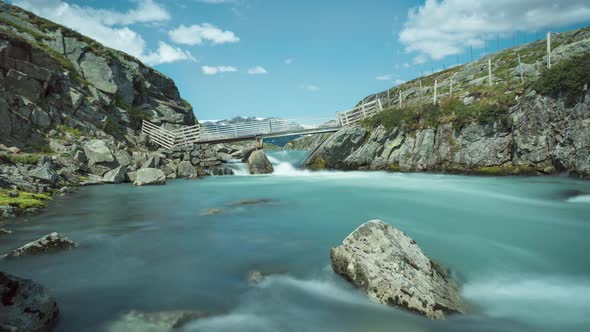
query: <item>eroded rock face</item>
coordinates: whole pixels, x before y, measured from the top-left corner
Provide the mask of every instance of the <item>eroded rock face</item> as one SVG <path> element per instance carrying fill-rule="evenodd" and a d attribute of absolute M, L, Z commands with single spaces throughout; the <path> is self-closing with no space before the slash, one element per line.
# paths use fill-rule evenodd
<path fill-rule="evenodd" d="M 22 256 L 30 255 L 34 255 L 53 252 L 63 250 L 71 249 L 76 247 L 79 245 L 77 243 L 58 233 L 55 232 L 48 235 L 42 237 L 32 242 L 26 244 L 18 248 L 11 252 L 6 255 L 7 258 L 14 258 Z"/>
<path fill-rule="evenodd" d="M 350 168 L 344 160 L 362 145 L 365 140 L 366 130 L 359 126 L 352 126 L 343 128 L 328 138 L 314 151 L 311 154 L 305 162 L 305 167 L 313 169 L 336 168 Z"/>
<path fill-rule="evenodd" d="M 166 176 L 162 170 L 153 168 L 144 168 L 146 169 L 141 169 L 136 172 L 135 176 L 134 185 L 138 186 L 151 185 L 162 185 L 166 184 Z"/>
<path fill-rule="evenodd" d="M 333 270 L 362 290 L 373 300 L 392 306 L 397 306 L 433 319 L 444 319 L 447 315 L 457 313 L 464 313 L 466 308 L 459 294 L 459 288 L 457 283 L 451 279 L 445 269 L 428 258 L 417 245 L 415 241 L 399 230 L 379 220 L 372 220 L 362 225 L 345 238 L 342 245 L 331 249 L 330 253 Z"/>
<path fill-rule="evenodd" d="M 0 296 L 2 300 L 0 302 L 0 331 L 37 332 L 42 332 L 51 331 L 55 325 L 59 316 L 59 310 L 55 299 L 49 294 L 47 289 L 36 283 L 30 280 L 18 278 L 0 271 Z"/>
<path fill-rule="evenodd" d="M 251 153 L 247 160 L 248 167 L 250 174 L 268 174 L 273 173 L 274 169 L 271 163 L 263 150 L 256 150 Z"/>

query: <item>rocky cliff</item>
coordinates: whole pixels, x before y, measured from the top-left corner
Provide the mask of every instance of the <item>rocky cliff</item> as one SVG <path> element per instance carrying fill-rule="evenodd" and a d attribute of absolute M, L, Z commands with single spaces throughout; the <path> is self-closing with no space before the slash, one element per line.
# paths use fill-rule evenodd
<path fill-rule="evenodd" d="M 556 47 L 552 53 L 553 67 L 547 71 L 542 41 L 497 53 L 478 61 L 444 71 L 365 98 L 365 101 L 380 97 L 388 109 L 354 126 L 344 128 L 316 147 L 305 163 L 306 167 L 314 169 L 327 168 L 408 171 L 433 171 L 490 174 L 552 174 L 565 172 L 586 178 L 590 178 L 590 93 L 587 88 L 590 81 L 590 29 L 583 29 L 553 36 Z M 431 83 L 437 80 L 439 92 L 437 103 L 433 104 Z M 492 61 L 493 84 L 488 86 L 487 67 L 488 58 Z M 518 67 L 517 54 L 522 56 L 523 66 Z M 398 92 L 402 91 L 402 107 L 399 106 Z M 523 81 L 519 74 L 522 67 Z M 453 95 L 450 88 L 451 81 L 453 85 Z"/>
<path fill-rule="evenodd" d="M 43 150 L 48 144 L 47 135 L 51 129 L 65 131 L 74 129 L 87 136 L 107 135 L 115 137 L 119 141 L 137 145 L 136 136 L 142 120 L 146 119 L 169 126 L 195 124 L 195 119 L 191 106 L 182 99 L 173 81 L 164 75 L 146 66 L 136 59 L 126 54 L 106 47 L 74 31 L 34 15 L 17 7 L 0 3 L 0 143 L 28 150 Z"/>
<path fill-rule="evenodd" d="M 106 183 L 134 182 L 138 184 L 164 183 L 166 179 L 199 177 L 208 174 L 221 175 L 232 174 L 231 170 L 220 166 L 223 160 L 243 158 L 241 149 L 225 145 L 177 147 L 171 150 L 160 149 L 149 142 L 139 129 L 144 119 L 171 129 L 184 125 L 194 125 L 196 120 L 190 105 L 181 98 L 177 88 L 172 80 L 127 54 L 108 48 L 76 32 L 13 6 L 0 3 L 0 220 L 35 211 L 54 195 L 63 193 L 76 186 Z"/>

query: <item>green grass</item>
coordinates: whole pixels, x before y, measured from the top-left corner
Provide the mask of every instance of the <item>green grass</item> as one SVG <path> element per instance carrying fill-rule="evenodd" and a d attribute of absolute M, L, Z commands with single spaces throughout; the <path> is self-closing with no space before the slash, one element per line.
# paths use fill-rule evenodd
<path fill-rule="evenodd" d="M 462 101 L 455 99 L 448 99 L 438 104 L 426 104 L 422 106 L 412 106 L 400 109 L 390 109 L 377 114 L 370 118 L 364 120 L 360 123 L 369 130 L 381 125 L 390 130 L 396 127 L 412 131 L 428 128 L 433 128 L 442 124 L 451 123 L 455 124 L 461 127 L 469 123 L 492 124 L 499 121 L 507 121 L 509 104 L 505 101 L 480 102 L 470 105 L 464 105 Z"/>
<path fill-rule="evenodd" d="M 51 200 L 50 196 L 46 194 L 29 193 L 29 192 L 20 191 L 12 192 L 16 194 L 16 197 L 12 197 L 11 192 L 7 190 L 0 189 L 0 206 L 11 206 L 16 207 L 22 210 L 33 208 L 41 208 L 46 206 L 45 201 Z"/>
<path fill-rule="evenodd" d="M 554 65 L 549 69 L 543 70 L 538 80 L 534 83 L 533 88 L 542 95 L 547 95 L 555 97 L 562 96 L 569 98 L 578 96 L 584 92 L 584 85 L 590 83 L 590 54 L 584 54 L 584 55 L 571 58 L 560 62 Z"/>
<path fill-rule="evenodd" d="M 11 21 L 1 18 L 0 19 L 0 24 L 6 25 L 12 27 L 18 31 L 18 32 L 27 34 L 29 35 L 37 41 L 40 41 L 44 39 L 50 39 L 50 37 L 48 36 L 29 29 L 25 27 L 19 25 Z"/>
<path fill-rule="evenodd" d="M 41 157 L 42 156 L 46 154 L 30 153 L 19 153 L 17 154 L 2 154 L 1 153 L 0 158 L 6 162 L 14 164 L 25 164 L 32 165 L 37 164 L 37 163 Z"/>

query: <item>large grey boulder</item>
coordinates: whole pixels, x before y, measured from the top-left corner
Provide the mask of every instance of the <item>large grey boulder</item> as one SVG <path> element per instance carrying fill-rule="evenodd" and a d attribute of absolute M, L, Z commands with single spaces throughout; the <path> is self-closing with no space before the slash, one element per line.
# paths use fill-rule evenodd
<path fill-rule="evenodd" d="M 0 271 L 0 294 L 2 298 L 0 302 L 0 331 L 36 332 L 51 331 L 57 321 L 59 314 L 59 310 L 55 299 L 51 296 L 46 288 L 30 280 L 18 278 Z"/>
<path fill-rule="evenodd" d="M 467 310 L 460 296 L 458 284 L 451 279 L 446 269 L 435 263 L 426 256 L 418 246 L 415 241 L 399 230 L 379 220 L 372 220 L 359 227 L 345 238 L 342 245 L 331 249 L 330 253 L 333 270 L 348 280 L 368 295 L 372 299 L 378 302 L 392 306 L 397 306 L 433 319 L 444 319 L 448 314 L 463 313 Z"/>
<path fill-rule="evenodd" d="M 176 173 L 178 177 L 187 178 L 193 178 L 198 176 L 198 173 L 196 168 L 188 161 L 183 161 L 178 164 L 178 165 Z"/>
<path fill-rule="evenodd" d="M 6 258 L 14 258 L 22 256 L 34 255 L 47 253 L 74 248 L 78 246 L 77 243 L 58 233 L 55 232 L 48 235 L 42 237 L 32 242 L 26 244 L 20 247 L 5 255 Z"/>
<path fill-rule="evenodd" d="M 141 169 L 136 172 L 135 177 L 134 185 L 138 186 L 151 185 L 162 185 L 166 184 L 166 176 L 162 170 L 153 168 L 144 168 L 146 169 Z"/>
<path fill-rule="evenodd" d="M 251 153 L 247 161 L 248 167 L 250 174 L 268 174 L 273 173 L 274 169 L 271 163 L 263 150 L 256 150 Z"/>
<path fill-rule="evenodd" d="M 111 151 L 103 140 L 92 140 L 84 145 L 84 151 L 88 159 L 90 164 L 94 164 L 106 162 L 113 162 L 114 158 Z"/>
<path fill-rule="evenodd" d="M 197 311 L 177 311 L 155 312 L 150 313 L 137 311 L 131 311 L 124 315 L 118 320 L 109 325 L 106 330 L 108 332 L 161 332 L 176 331 L 183 328 L 189 322 L 209 316 L 208 314 Z"/>
<path fill-rule="evenodd" d="M 55 184 L 58 180 L 59 178 L 57 172 L 53 169 L 49 163 L 48 163 L 41 166 L 30 171 L 29 172 L 29 176 L 35 179 L 51 184 Z"/>
<path fill-rule="evenodd" d="M 104 182 L 108 183 L 112 183 L 116 184 L 124 182 L 126 177 L 127 171 L 126 167 L 122 166 L 120 166 L 116 168 L 107 172 L 104 176 Z"/>

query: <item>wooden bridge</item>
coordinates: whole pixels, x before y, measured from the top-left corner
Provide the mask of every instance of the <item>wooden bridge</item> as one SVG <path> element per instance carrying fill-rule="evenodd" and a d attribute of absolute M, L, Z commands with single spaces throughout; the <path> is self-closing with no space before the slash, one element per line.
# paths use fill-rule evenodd
<path fill-rule="evenodd" d="M 228 125 L 221 124 L 209 125 L 198 124 L 194 126 L 189 126 L 171 131 L 144 120 L 142 124 L 142 130 L 153 143 L 168 149 L 178 146 L 201 144 L 208 144 L 223 143 L 247 140 L 260 140 L 267 138 L 334 132 L 345 126 L 351 125 L 376 114 L 383 110 L 381 100 L 377 99 L 371 102 L 362 104 L 348 111 L 336 113 L 336 115 L 286 119 L 269 118 L 261 121 L 249 121 Z"/>

